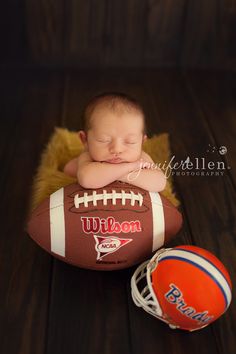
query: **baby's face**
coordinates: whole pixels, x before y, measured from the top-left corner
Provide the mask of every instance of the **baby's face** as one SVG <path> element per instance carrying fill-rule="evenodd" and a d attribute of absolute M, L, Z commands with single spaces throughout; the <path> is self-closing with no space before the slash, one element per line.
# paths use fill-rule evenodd
<path fill-rule="evenodd" d="M 103 108 L 95 110 L 91 118 L 91 128 L 88 132 L 87 137 L 87 148 L 93 161 L 104 161 L 110 163 L 132 162 L 137 160 L 140 158 L 142 150 L 142 144 L 144 139 L 143 128 L 144 124 L 142 114 L 135 111 L 129 112 L 122 111 L 124 112 L 117 113 L 108 109 Z"/>

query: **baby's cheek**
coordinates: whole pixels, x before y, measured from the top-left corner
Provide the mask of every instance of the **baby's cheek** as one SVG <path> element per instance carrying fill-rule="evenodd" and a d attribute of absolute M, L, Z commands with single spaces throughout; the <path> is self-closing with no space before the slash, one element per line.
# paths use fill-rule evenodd
<path fill-rule="evenodd" d="M 101 152 L 97 149 L 90 149 L 89 151 L 91 158 L 95 161 L 100 161 L 102 158 Z"/>
<path fill-rule="evenodd" d="M 132 160 L 135 161 L 136 161 L 141 158 L 142 150 L 134 150 L 136 151 L 132 151 L 131 156 L 132 154 Z"/>

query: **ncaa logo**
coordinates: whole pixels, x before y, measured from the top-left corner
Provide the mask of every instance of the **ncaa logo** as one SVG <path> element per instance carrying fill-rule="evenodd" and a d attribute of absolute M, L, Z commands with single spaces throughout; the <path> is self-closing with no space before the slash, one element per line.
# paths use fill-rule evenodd
<path fill-rule="evenodd" d="M 111 237 L 107 237 L 95 235 L 93 235 L 96 243 L 95 245 L 95 249 L 97 253 L 97 260 L 100 260 L 106 256 L 117 251 L 122 247 L 126 245 L 132 241 L 132 239 L 124 239 L 113 236 Z"/>

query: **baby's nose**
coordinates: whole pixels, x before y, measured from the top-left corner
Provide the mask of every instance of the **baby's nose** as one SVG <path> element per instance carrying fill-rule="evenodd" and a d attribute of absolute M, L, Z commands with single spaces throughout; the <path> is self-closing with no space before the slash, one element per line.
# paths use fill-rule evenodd
<path fill-rule="evenodd" d="M 123 150 L 123 146 L 121 142 L 115 141 L 110 145 L 110 152 L 113 154 L 120 154 Z"/>

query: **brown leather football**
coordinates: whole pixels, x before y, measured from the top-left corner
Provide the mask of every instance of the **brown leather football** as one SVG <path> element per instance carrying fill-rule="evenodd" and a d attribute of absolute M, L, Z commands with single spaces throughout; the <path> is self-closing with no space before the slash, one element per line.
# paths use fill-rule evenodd
<path fill-rule="evenodd" d="M 61 260 L 79 267 L 98 270 L 116 270 L 129 267 L 138 263 L 149 257 L 155 251 L 170 241 L 180 229 L 182 224 L 182 217 L 180 212 L 165 198 L 157 192 L 150 192 L 126 183 L 116 182 L 95 190 L 82 188 L 79 184 L 71 184 L 56 191 L 41 203 L 32 213 L 27 230 L 32 239 L 48 252 Z"/>

